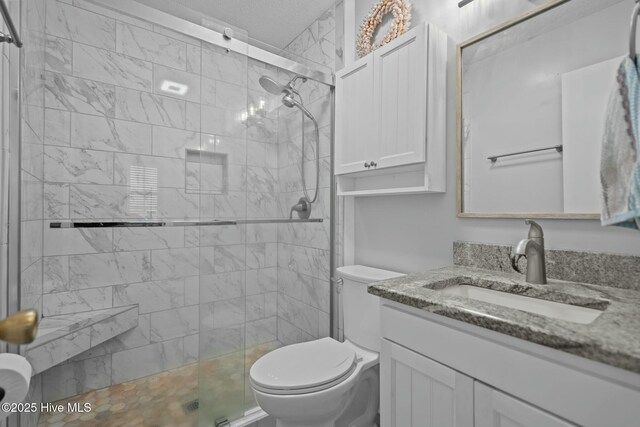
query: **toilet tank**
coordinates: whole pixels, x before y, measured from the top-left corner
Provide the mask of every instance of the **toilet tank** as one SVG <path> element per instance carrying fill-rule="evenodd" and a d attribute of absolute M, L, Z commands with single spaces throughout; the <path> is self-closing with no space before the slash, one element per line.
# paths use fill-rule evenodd
<path fill-rule="evenodd" d="M 373 351 L 379 352 L 381 335 L 380 324 L 380 298 L 367 292 L 368 285 L 380 281 L 403 276 L 405 274 L 359 265 L 341 267 L 337 269 L 338 275 L 343 280 L 342 295 L 342 308 L 345 337 L 350 341 L 360 346 Z"/>

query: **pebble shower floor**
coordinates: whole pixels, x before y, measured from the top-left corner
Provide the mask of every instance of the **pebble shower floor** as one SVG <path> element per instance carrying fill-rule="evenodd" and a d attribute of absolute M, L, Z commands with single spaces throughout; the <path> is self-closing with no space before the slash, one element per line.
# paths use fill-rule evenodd
<path fill-rule="evenodd" d="M 243 394 L 247 402 L 251 401 L 251 390 L 246 378 L 250 367 L 259 357 L 278 346 L 270 343 L 246 350 L 244 360 L 235 356 L 214 358 L 200 364 L 196 363 L 190 365 L 132 381 L 85 393 L 55 402 L 66 407 L 69 402 L 89 403 L 93 406 L 90 413 L 42 413 L 37 427 L 193 427 L 198 425 L 199 411 L 191 411 L 186 407 L 200 397 L 200 393 L 208 393 L 208 400 L 221 405 L 225 405 L 225 399 L 235 399 Z M 237 375 L 238 371 L 243 372 L 243 364 L 246 375 Z"/>

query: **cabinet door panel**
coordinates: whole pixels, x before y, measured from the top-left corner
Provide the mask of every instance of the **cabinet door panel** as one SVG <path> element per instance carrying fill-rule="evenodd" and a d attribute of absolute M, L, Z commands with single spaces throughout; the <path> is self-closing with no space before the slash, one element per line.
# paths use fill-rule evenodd
<path fill-rule="evenodd" d="M 475 382 L 475 427 L 576 427 L 575 425 L 508 395 L 478 382 Z"/>
<path fill-rule="evenodd" d="M 335 106 L 336 126 L 336 174 L 341 174 L 366 170 L 363 164 L 377 159 L 377 125 L 374 118 L 373 79 L 373 55 L 369 55 L 346 68 L 336 74 Z"/>
<path fill-rule="evenodd" d="M 381 352 L 381 427 L 473 427 L 473 382 L 470 378 L 434 361 L 387 340 L 383 340 Z"/>
<path fill-rule="evenodd" d="M 427 27 L 423 25 L 413 29 L 402 37 L 382 47 L 374 52 L 374 88 L 376 111 L 380 129 L 378 168 L 389 167 L 421 162 L 425 160 L 426 131 L 427 123 Z"/>

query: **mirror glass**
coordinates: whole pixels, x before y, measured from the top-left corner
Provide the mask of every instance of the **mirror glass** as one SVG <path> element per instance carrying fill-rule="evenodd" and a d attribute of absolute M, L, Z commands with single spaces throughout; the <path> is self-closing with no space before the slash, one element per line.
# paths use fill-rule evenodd
<path fill-rule="evenodd" d="M 629 23 L 635 0 L 571 0 L 563 2 L 555 1 L 526 17 L 518 19 L 460 46 L 459 57 L 459 174 L 458 191 L 461 216 L 508 217 L 569 217 L 584 218 L 597 217 L 601 209 L 599 172 L 601 144 L 609 95 L 614 87 L 617 69 L 623 57 L 629 53 Z"/>

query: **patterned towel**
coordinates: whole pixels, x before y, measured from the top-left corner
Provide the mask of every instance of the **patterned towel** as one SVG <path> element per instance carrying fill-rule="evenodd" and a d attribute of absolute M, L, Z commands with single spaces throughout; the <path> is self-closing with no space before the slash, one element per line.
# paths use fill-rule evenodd
<path fill-rule="evenodd" d="M 601 218 L 602 225 L 613 225 L 636 229 L 640 230 L 640 162 L 638 158 L 640 134 L 639 130 L 640 96 L 640 80 L 639 71 L 634 61 L 627 57 L 623 61 L 618 70 L 617 81 L 609 101 L 602 147 L 600 175 L 601 176 L 603 208 Z"/>

